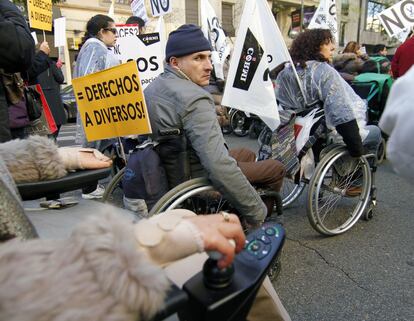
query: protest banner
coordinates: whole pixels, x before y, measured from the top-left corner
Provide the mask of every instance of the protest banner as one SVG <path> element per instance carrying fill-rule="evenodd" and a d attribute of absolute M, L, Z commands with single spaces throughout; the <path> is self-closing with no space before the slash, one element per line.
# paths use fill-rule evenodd
<path fill-rule="evenodd" d="M 66 46 L 66 19 L 65 17 L 61 17 L 54 20 L 54 46 L 57 47 L 62 47 Z"/>
<path fill-rule="evenodd" d="M 246 1 L 237 35 L 233 53 L 231 59 L 230 66 L 225 89 L 222 101 L 222 105 L 232 107 L 247 112 L 257 114 L 273 131 L 277 128 L 280 122 L 279 117 L 278 108 L 272 83 L 269 76 L 269 72 L 277 66 L 286 61 L 291 61 L 289 53 L 281 33 L 271 12 L 266 0 L 257 0 L 255 1 Z"/>
<path fill-rule="evenodd" d="M 148 20 L 148 18 L 145 4 L 145 0 L 133 0 L 130 5 L 133 15 L 142 18 L 146 23 Z"/>
<path fill-rule="evenodd" d="M 159 16 L 164 15 L 171 12 L 172 10 L 172 5 L 170 1 L 171 0 L 149 0 L 150 4 L 151 12 L 152 16 L 155 17 Z"/>
<path fill-rule="evenodd" d="M 201 27 L 203 32 L 205 36 L 209 41 L 211 45 L 213 50 L 211 54 L 211 57 L 216 77 L 224 80 L 224 75 L 223 68 L 225 60 L 230 53 L 230 47 L 227 42 L 226 36 L 217 16 L 213 8 L 208 0 L 201 0 Z"/>
<path fill-rule="evenodd" d="M 377 16 L 387 33 L 391 37 L 395 37 L 401 41 L 402 38 L 407 38 L 403 36 L 409 33 L 408 29 L 414 25 L 414 0 L 403 0 L 394 5 L 378 14 Z"/>
<path fill-rule="evenodd" d="M 28 12 L 30 27 L 36 29 L 51 31 L 52 29 L 52 0 L 28 0 L 27 3 Z"/>
<path fill-rule="evenodd" d="M 117 41 L 112 50 L 116 57 L 123 62 L 127 62 L 132 60 L 136 61 L 140 75 L 142 86 L 145 89 L 148 84 L 163 71 L 163 51 L 165 47 L 163 47 L 158 33 L 139 34 L 138 25 L 116 25 L 117 33 Z"/>
<path fill-rule="evenodd" d="M 152 133 L 142 87 L 140 83 L 137 66 L 135 62 L 130 62 L 79 78 L 73 79 L 72 84 L 85 133 L 88 141 L 92 141 L 130 135 L 145 134 Z"/>
<path fill-rule="evenodd" d="M 335 0 L 321 0 L 319 5 L 313 17 L 309 24 L 308 29 L 316 29 L 320 28 L 325 29 L 329 29 L 331 32 L 336 42 L 338 42 L 338 27 L 337 22 L 336 5 Z"/>

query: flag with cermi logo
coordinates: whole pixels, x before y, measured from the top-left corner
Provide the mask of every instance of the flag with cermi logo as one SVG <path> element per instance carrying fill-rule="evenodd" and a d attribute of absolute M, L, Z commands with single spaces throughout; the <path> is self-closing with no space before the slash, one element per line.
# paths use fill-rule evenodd
<path fill-rule="evenodd" d="M 273 86 L 269 73 L 276 67 L 285 62 L 292 61 L 280 31 L 273 16 L 266 0 L 257 0 L 255 1 L 246 1 L 232 56 L 224 93 L 222 101 L 222 105 L 238 109 L 246 112 L 255 114 L 261 118 L 272 130 L 276 129 L 280 123 L 278 109 Z"/>

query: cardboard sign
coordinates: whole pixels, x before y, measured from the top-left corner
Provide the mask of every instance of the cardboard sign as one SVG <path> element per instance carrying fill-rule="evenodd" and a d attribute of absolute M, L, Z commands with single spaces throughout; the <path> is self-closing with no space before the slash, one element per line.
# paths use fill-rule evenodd
<path fill-rule="evenodd" d="M 30 27 L 32 28 L 50 31 L 52 30 L 52 0 L 28 0 L 27 4 Z"/>
<path fill-rule="evenodd" d="M 163 71 L 163 56 L 164 47 L 161 42 L 159 33 L 139 34 L 138 27 L 137 25 L 117 25 L 117 41 L 112 50 L 116 57 L 123 62 L 127 62 L 132 60 L 136 61 L 140 75 L 142 87 L 144 88 Z"/>
<path fill-rule="evenodd" d="M 55 19 L 54 22 L 54 46 L 57 47 L 62 47 L 66 46 L 66 17 L 60 17 L 62 18 Z"/>
<path fill-rule="evenodd" d="M 390 37 L 396 37 L 398 38 L 401 33 L 407 32 L 407 28 L 408 28 L 414 25 L 414 0 L 403 0 L 378 14 L 377 16 L 381 23 L 384 28 Z"/>
<path fill-rule="evenodd" d="M 149 0 L 150 2 L 151 12 L 153 17 L 158 17 L 156 16 L 164 15 L 171 12 L 172 10 L 172 5 L 170 1 L 171 0 Z"/>
<path fill-rule="evenodd" d="M 123 136 L 141 134 L 146 134 L 151 133 L 151 128 L 142 88 L 139 77 L 137 66 L 135 62 L 130 62 L 79 78 L 73 79 L 72 83 L 77 103 L 87 140 L 92 141 Z"/>

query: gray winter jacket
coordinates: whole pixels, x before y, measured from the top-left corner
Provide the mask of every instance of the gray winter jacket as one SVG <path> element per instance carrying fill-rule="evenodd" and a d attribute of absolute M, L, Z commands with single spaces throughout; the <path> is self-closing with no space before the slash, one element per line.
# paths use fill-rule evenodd
<path fill-rule="evenodd" d="M 209 93 L 169 66 L 166 66 L 165 71 L 150 84 L 144 91 L 153 133 L 153 139 L 159 142 L 158 151 L 166 171 L 171 188 L 187 179 L 207 175 L 215 188 L 223 194 L 225 198 L 231 202 L 248 222 L 255 224 L 264 219 L 266 214 L 266 209 L 258 194 L 243 174 L 234 159 L 230 157 L 216 116 L 213 98 Z M 162 136 L 163 131 L 177 129 L 177 136 Z M 188 171 L 183 170 L 188 166 Z"/>

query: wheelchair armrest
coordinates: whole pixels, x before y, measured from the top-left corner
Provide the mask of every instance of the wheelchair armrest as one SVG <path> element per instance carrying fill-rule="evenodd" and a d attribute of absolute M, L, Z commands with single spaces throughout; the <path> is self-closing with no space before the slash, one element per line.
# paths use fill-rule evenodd
<path fill-rule="evenodd" d="M 183 309 L 188 303 L 188 297 L 187 293 L 180 289 L 175 285 L 173 284 L 169 291 L 168 290 L 167 296 L 165 300 L 164 308 L 158 312 L 154 318 L 150 321 L 161 321 Z"/>
<path fill-rule="evenodd" d="M 56 179 L 36 182 L 22 183 L 16 185 L 23 200 L 32 200 L 50 196 L 67 192 L 76 190 L 97 183 L 101 179 L 105 178 L 111 174 L 111 168 L 110 168 L 87 170 L 80 170 L 75 172 L 71 172 L 67 175 L 59 179 Z"/>

